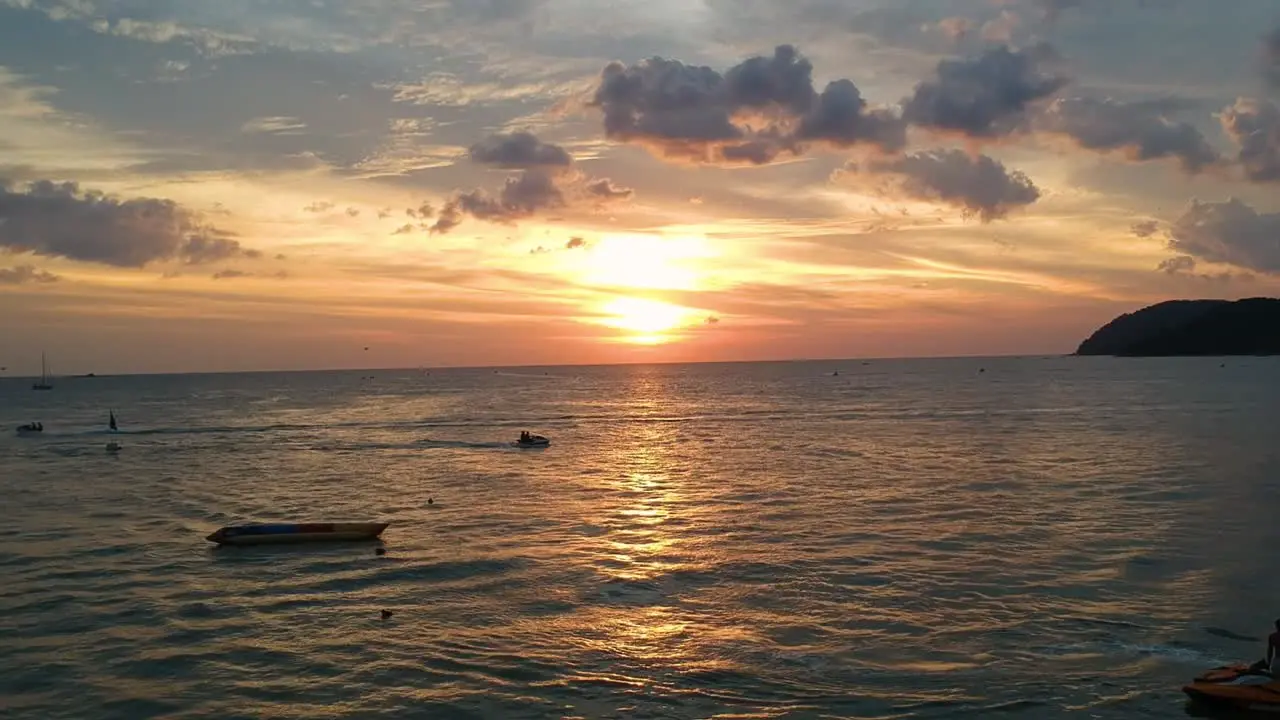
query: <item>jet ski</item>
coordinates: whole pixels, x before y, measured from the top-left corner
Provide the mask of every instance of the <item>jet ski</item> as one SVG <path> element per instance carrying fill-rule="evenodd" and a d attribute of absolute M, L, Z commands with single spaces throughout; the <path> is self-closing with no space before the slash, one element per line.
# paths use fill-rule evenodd
<path fill-rule="evenodd" d="M 521 437 L 513 443 L 518 447 L 546 447 L 550 445 L 550 440 L 544 436 L 526 433 L 522 433 Z"/>
<path fill-rule="evenodd" d="M 1266 670 L 1241 664 L 1234 664 L 1209 670 L 1194 679 L 1182 689 L 1193 701 L 1206 705 L 1239 711 L 1259 711 L 1280 712 L 1280 681 Z"/>
<path fill-rule="evenodd" d="M 16 429 L 17 435 L 23 435 L 39 433 L 43 432 L 43 424 L 38 422 L 34 422 L 18 426 Z"/>

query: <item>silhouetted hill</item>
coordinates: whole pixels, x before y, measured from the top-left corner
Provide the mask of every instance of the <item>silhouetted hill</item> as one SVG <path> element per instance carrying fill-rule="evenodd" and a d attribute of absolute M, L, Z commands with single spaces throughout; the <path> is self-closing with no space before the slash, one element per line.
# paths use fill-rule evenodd
<path fill-rule="evenodd" d="M 1215 300 L 1178 300 L 1159 303 L 1116 318 L 1095 332 L 1079 346 L 1076 355 L 1156 356 L 1266 355 L 1280 354 L 1280 299 L 1252 298 L 1235 301 Z"/>

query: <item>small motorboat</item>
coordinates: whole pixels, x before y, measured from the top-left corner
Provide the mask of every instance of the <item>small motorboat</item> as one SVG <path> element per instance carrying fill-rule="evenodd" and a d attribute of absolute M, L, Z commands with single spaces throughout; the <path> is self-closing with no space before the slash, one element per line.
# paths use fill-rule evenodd
<path fill-rule="evenodd" d="M 525 448 L 542 447 L 546 447 L 550 445 L 550 440 L 544 436 L 526 433 L 522 433 L 521 437 L 513 443 L 515 446 Z"/>
<path fill-rule="evenodd" d="M 27 435 L 41 433 L 43 432 L 43 427 L 42 423 L 36 422 L 19 425 L 16 429 L 16 433 L 19 435 Z"/>
<path fill-rule="evenodd" d="M 283 523 L 279 524 L 254 524 L 224 527 L 207 536 L 206 540 L 222 545 L 248 545 L 369 540 L 377 539 L 390 523 Z"/>
<path fill-rule="evenodd" d="M 1204 705 L 1237 711 L 1261 711 L 1280 712 L 1280 681 L 1265 670 L 1241 664 L 1235 664 L 1212 669 L 1194 678 L 1183 690 L 1193 701 Z"/>

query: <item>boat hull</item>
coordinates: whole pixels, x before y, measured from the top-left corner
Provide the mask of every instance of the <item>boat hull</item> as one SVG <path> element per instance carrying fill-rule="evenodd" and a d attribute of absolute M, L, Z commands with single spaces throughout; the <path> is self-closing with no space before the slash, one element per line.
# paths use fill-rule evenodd
<path fill-rule="evenodd" d="M 221 545 L 241 546 L 353 541 L 364 541 L 377 539 L 390 523 L 305 523 L 299 524 L 254 525 L 224 527 L 206 537 L 207 540 Z"/>
<path fill-rule="evenodd" d="M 1253 672 L 1246 665 L 1233 665 L 1213 669 L 1204 673 L 1182 688 L 1185 694 L 1195 702 L 1204 705 L 1239 711 L 1280 713 L 1280 681 L 1267 675 Z"/>

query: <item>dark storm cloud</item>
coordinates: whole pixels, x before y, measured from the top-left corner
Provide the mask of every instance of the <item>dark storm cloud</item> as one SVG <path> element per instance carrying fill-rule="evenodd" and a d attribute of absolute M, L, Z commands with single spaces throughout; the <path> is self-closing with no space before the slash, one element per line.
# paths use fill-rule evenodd
<path fill-rule="evenodd" d="M 912 124 L 940 131 L 952 132 L 975 138 L 992 138 L 1011 134 L 1023 128 L 1026 113 L 1034 103 L 1047 99 L 1068 83 L 1067 78 L 1045 71 L 1044 66 L 1054 53 L 1046 44 L 1022 50 L 1000 47 L 988 50 L 975 58 L 942 60 L 938 63 L 934 77 L 918 84 L 912 96 L 904 100 L 904 118 Z"/>
<path fill-rule="evenodd" d="M 528 169 L 538 167 L 566 167 L 573 163 L 569 153 L 559 146 L 543 142 L 529 132 L 516 132 L 508 134 L 495 134 L 469 147 L 469 156 L 473 162 L 508 169 Z"/>
<path fill-rule="evenodd" d="M 772 56 L 753 56 L 721 73 L 708 67 L 687 65 L 679 61 L 655 57 L 628 66 L 616 61 L 606 65 L 589 106 L 600 109 L 607 138 L 650 146 L 664 156 L 702 162 L 745 162 L 759 164 L 771 161 L 781 152 L 801 153 L 800 141 L 824 141 L 841 146 L 867 144 L 893 150 L 901 147 L 903 132 L 899 121 L 888 112 L 870 111 L 857 88 L 848 80 L 834 81 L 820 94 L 813 89 L 812 66 L 792 45 L 777 45 Z"/>
<path fill-rule="evenodd" d="M 910 154 L 898 159 L 873 161 L 862 166 L 862 171 L 874 175 L 884 176 L 892 181 L 898 191 L 911 198 L 939 202 L 962 208 L 965 212 L 977 215 L 984 223 L 1005 217 L 1012 210 L 1032 204 L 1040 197 L 1040 191 L 1026 175 L 1017 171 L 1009 171 L 1002 163 L 985 155 L 974 157 L 962 151 L 951 149 L 940 149 Z"/>
<path fill-rule="evenodd" d="M 1280 274 L 1280 213 L 1260 213 L 1236 197 L 1225 202 L 1213 203 L 1192 202 L 1190 206 L 1173 224 L 1169 230 L 1169 248 L 1174 251 L 1204 261 L 1228 264 L 1265 273 Z"/>
<path fill-rule="evenodd" d="M 204 224 L 196 213 L 168 199 L 144 198 L 120 199 L 92 190 L 82 191 L 76 183 L 57 183 L 41 180 L 19 187 L 0 180 L 0 246 L 12 250 L 123 267 L 141 267 L 156 261 L 179 259 L 192 265 L 240 256 L 257 257 L 257 251 L 246 250 L 230 234 Z"/>
<path fill-rule="evenodd" d="M 836 147 L 849 147 L 864 143 L 877 146 L 886 151 L 900 150 L 906 143 L 906 126 L 896 115 L 886 110 L 870 110 L 859 89 L 850 80 L 843 79 L 830 82 L 818 97 L 812 111 L 802 118 L 797 133 L 798 139 L 825 141 Z"/>
<path fill-rule="evenodd" d="M 43 284 L 53 283 L 62 279 L 58 275 L 38 269 L 30 265 L 22 265 L 10 268 L 0 268 L 0 285 Z"/>
<path fill-rule="evenodd" d="M 1262 70 L 1264 77 L 1271 86 L 1280 89 L 1280 25 L 1263 37 L 1261 56 Z"/>
<path fill-rule="evenodd" d="M 1100 151 L 1114 151 L 1122 153 L 1131 160 L 1143 161 L 1167 158 L 1177 159 L 1187 172 L 1196 173 L 1220 161 L 1220 156 L 1198 129 L 1188 123 L 1173 121 L 1166 117 L 1161 103 L 1127 103 L 1106 99 L 1082 98 L 1061 98 L 1054 101 L 1035 121 L 1037 130 L 1067 137 L 1083 148 Z"/>
<path fill-rule="evenodd" d="M 1239 98 L 1235 104 L 1224 109 L 1221 116 L 1224 129 L 1239 148 L 1236 159 L 1246 177 L 1253 182 L 1280 182 L 1280 107 L 1267 101 L 1245 98 Z"/>

